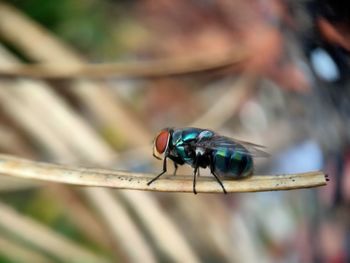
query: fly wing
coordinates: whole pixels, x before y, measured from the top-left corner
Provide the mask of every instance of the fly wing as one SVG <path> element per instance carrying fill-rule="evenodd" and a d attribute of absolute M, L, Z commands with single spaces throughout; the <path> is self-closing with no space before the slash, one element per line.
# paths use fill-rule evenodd
<path fill-rule="evenodd" d="M 261 145 L 249 142 L 236 139 L 228 138 L 230 137 L 224 137 L 227 138 L 229 140 L 233 140 L 242 145 L 243 145 L 256 148 L 266 148 L 266 146 Z"/>
<path fill-rule="evenodd" d="M 200 140 L 196 141 L 194 146 L 199 147 L 201 147 L 205 149 L 211 149 L 213 150 L 225 148 L 231 149 L 236 152 L 254 157 L 269 157 L 270 155 L 266 152 L 260 149 L 266 147 L 259 145 L 243 141 L 233 139 L 233 138 L 226 137 L 224 136 L 214 135 L 213 137 Z"/>

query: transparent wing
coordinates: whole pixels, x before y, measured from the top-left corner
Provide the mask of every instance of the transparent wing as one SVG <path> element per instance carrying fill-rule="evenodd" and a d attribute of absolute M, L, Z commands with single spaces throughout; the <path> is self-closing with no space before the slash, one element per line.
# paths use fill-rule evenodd
<path fill-rule="evenodd" d="M 205 149 L 212 149 L 214 150 L 222 148 L 226 148 L 231 149 L 239 153 L 249 155 L 255 157 L 269 157 L 270 155 L 266 152 L 260 149 L 266 147 L 248 142 L 237 140 L 228 137 L 216 135 L 212 137 L 200 140 L 194 143 L 194 146 L 199 147 L 201 147 Z"/>

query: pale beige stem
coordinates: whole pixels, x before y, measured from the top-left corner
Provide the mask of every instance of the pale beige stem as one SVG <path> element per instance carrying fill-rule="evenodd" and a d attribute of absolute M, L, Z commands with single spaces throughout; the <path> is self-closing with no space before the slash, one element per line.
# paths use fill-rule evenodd
<path fill-rule="evenodd" d="M 21 77 L 40 78 L 51 79 L 84 78 L 92 79 L 107 78 L 149 78 L 181 75 L 212 70 L 219 69 L 243 62 L 246 57 L 243 52 L 236 50 L 232 52 L 221 54 L 202 55 L 204 54 L 182 58 L 173 58 L 160 60 L 139 62 L 118 63 L 108 64 L 83 64 L 75 66 L 70 64 L 41 64 L 23 65 L 10 68 L 6 68 L 0 67 L 0 76 L 11 77 Z"/>
<path fill-rule="evenodd" d="M 143 244 L 145 242 L 143 238 L 138 231 L 140 231 L 134 226 L 134 222 L 130 218 L 125 212 L 125 209 L 117 199 L 111 198 L 112 194 L 108 190 L 99 188 L 89 188 L 89 193 L 87 196 L 91 203 L 97 208 L 103 219 L 113 234 L 115 236 L 120 240 L 124 240 L 132 244 L 124 244 L 120 243 L 119 245 L 123 247 L 128 256 L 130 262 L 157 262 L 154 254 L 150 251 L 148 247 Z M 125 240 L 125 233 L 127 233 L 129 238 Z M 120 227 L 124 229 L 124 232 L 120 231 Z"/>
<path fill-rule="evenodd" d="M 134 117 L 113 92 L 100 83 L 78 80 L 71 83 L 74 86 L 68 91 L 73 93 L 93 118 L 103 132 L 110 134 L 116 137 L 122 142 L 129 145 L 143 145 L 150 142 L 152 136 L 146 128 Z M 30 58 L 41 63 L 59 64 L 63 64 L 78 68 L 87 62 L 44 28 L 27 17 L 14 8 L 4 3 L 0 3 L 0 33 L 5 39 L 16 47 Z M 87 158 L 86 161 L 94 163 L 96 159 L 101 159 L 95 153 L 94 157 Z M 148 214 L 147 208 L 143 207 L 139 212 L 143 214 Z M 169 246 L 166 248 L 170 251 L 175 248 Z M 87 146 L 85 152 L 92 151 Z M 153 235 L 163 235 L 159 231 Z M 173 224 L 169 218 L 163 218 L 166 220 Z M 100 162 L 100 164 L 105 166 L 106 162 Z M 171 235 L 167 237 L 170 244 Z M 180 231 L 174 227 L 173 230 Z M 186 240 L 182 239 L 185 245 Z"/>
<path fill-rule="evenodd" d="M 43 27 L 13 7 L 1 1 L 0 2 L 0 33 L 2 37 L 15 46 L 22 52 L 32 59 L 41 63 L 58 64 L 63 64 L 70 68 L 75 68 L 85 64 L 86 60 L 65 44 Z M 72 83 L 73 88 L 68 91 L 73 93 L 81 102 L 100 126 L 102 130 L 121 138 L 120 140 L 132 145 L 139 145 L 151 140 L 151 136 L 140 123 L 118 99 L 104 84 L 95 82 L 81 80 L 77 80 Z M 8 69 L 13 68 L 13 66 L 6 68 Z"/>
<path fill-rule="evenodd" d="M 0 174 L 18 177 L 77 185 L 107 187 L 123 189 L 148 190 L 153 191 L 176 192 L 192 192 L 192 177 L 183 177 L 179 176 L 173 177 L 165 177 L 156 181 L 148 187 L 147 182 L 156 175 L 152 174 L 136 173 L 124 171 L 111 170 L 103 169 L 103 170 L 84 168 L 72 168 L 62 165 L 57 165 L 46 163 L 35 162 L 6 155 L 0 155 Z M 264 191 L 287 190 L 316 187 L 326 185 L 326 177 L 324 173 L 319 171 L 295 174 L 275 175 L 264 176 L 260 175 L 255 175 L 243 180 L 232 180 L 228 178 L 223 178 L 222 180 L 228 192 L 253 192 Z M 210 177 L 206 178 L 202 177 L 197 184 L 197 191 L 209 193 L 221 193 L 222 189 L 214 179 Z"/>
<path fill-rule="evenodd" d="M 2 100 L 4 107 L 8 114 L 34 138 L 39 142 L 57 159 L 67 162 L 78 162 L 84 160 L 93 163 L 106 164 L 114 160 L 115 155 L 83 119 L 72 111 L 64 101 L 59 99 L 44 82 L 36 81 L 11 81 L 1 84 L 7 88 L 0 89 L 0 100 Z M 119 217 L 115 216 L 117 213 L 110 209 L 104 209 L 103 204 L 96 206 L 107 223 L 114 220 L 113 227 L 112 235 L 116 236 L 116 241 L 121 244 L 122 249 L 128 252 L 128 259 L 135 258 L 133 250 L 140 251 L 138 262 L 142 259 L 146 262 L 155 262 L 154 256 L 150 247 L 144 239 L 126 210 L 121 207 L 118 211 Z M 0 60 L 3 65 L 10 66 L 18 62 L 13 56 L 0 46 Z M 96 197 L 93 190 L 89 188 L 84 188 L 83 191 L 88 197 L 92 199 Z M 129 222 L 128 227 L 118 223 L 120 217 L 125 217 L 129 218 Z M 111 203 L 116 201 L 111 194 L 107 193 L 103 196 Z M 47 108 L 48 104 L 52 107 Z M 116 234 L 117 229 L 120 232 Z M 21 90 L 18 85 L 22 86 Z"/>
<path fill-rule="evenodd" d="M 5 258 L 10 259 L 12 263 L 13 262 L 25 262 L 46 263 L 51 263 L 55 262 L 42 254 L 36 251 L 29 249 L 24 246 L 17 243 L 12 240 L 5 238 L 2 234 L 0 237 L 0 255 L 5 256 Z"/>
<path fill-rule="evenodd" d="M 176 228 L 173 223 L 167 220 L 167 216 L 165 212 L 158 208 L 157 201 L 149 195 L 145 195 L 141 192 L 123 191 L 121 193 L 123 197 L 127 198 L 129 202 L 142 221 L 146 226 L 149 231 L 149 233 L 156 242 L 158 246 L 163 252 L 164 254 L 168 256 L 171 262 L 187 262 L 192 263 L 199 262 L 197 257 L 190 248 L 188 244 L 184 242 L 184 238 Z M 148 214 L 138 212 L 142 207 L 146 207 L 149 212 Z M 169 247 L 177 248 L 170 251 Z M 162 235 L 156 234 L 156 233 L 161 231 Z M 171 239 L 167 238 L 171 235 Z"/>
<path fill-rule="evenodd" d="M 92 78 L 121 77 L 135 78 L 136 77 L 156 77 L 186 74 L 208 70 L 223 68 L 237 64 L 245 60 L 247 56 L 243 50 L 234 50 L 230 52 L 207 54 L 190 55 L 182 58 L 176 58 L 154 61 L 125 63 L 103 64 L 84 64 L 82 58 L 78 56 L 68 47 L 63 44 L 57 39 L 53 37 L 41 27 L 22 15 L 16 10 L 8 5 L 0 2 L 0 31 L 9 41 L 13 42 L 29 55 L 39 61 L 47 62 L 50 64 L 29 66 L 24 65 L 8 68 L 0 68 L 0 75 L 11 76 L 21 76 L 45 78 L 77 78 L 81 77 Z M 21 35 L 17 35 L 16 28 L 21 29 Z"/>
<path fill-rule="evenodd" d="M 6 230 L 26 241 L 34 245 L 38 248 L 65 262 L 110 262 L 102 257 L 98 256 L 83 248 L 61 235 L 54 232 L 46 226 L 42 225 L 30 218 L 20 214 L 11 208 L 0 202 L 0 226 L 6 228 Z"/>
<path fill-rule="evenodd" d="M 253 76 L 242 76 L 234 83 L 233 83 L 231 87 L 228 87 L 226 92 L 220 97 L 217 100 L 211 107 L 192 123 L 188 126 L 195 127 L 200 127 L 207 128 L 216 129 L 220 127 L 230 118 L 236 114 L 249 97 L 255 87 L 257 81 L 257 77 Z"/>

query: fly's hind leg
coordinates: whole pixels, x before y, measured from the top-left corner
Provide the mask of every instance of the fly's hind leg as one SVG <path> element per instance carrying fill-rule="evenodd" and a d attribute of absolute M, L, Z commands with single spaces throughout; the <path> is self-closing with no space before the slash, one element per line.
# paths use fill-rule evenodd
<path fill-rule="evenodd" d="M 174 172 L 173 174 L 175 177 L 178 167 L 177 163 L 173 161 L 174 167 Z"/>
<path fill-rule="evenodd" d="M 195 158 L 194 163 L 194 170 L 193 177 L 194 175 L 193 182 L 193 193 L 196 194 L 197 194 L 196 187 L 197 176 L 199 173 L 200 161 L 201 155 L 197 155 Z"/>
<path fill-rule="evenodd" d="M 219 178 L 214 172 L 213 169 L 211 172 L 212 174 L 216 179 L 218 183 L 219 183 L 223 190 L 224 194 L 227 194 L 227 192 L 222 182 Z"/>
<path fill-rule="evenodd" d="M 147 183 L 148 186 L 152 183 L 158 179 L 159 179 L 159 177 L 163 175 L 163 174 L 167 172 L 167 157 L 165 157 L 163 163 L 163 171 L 158 175 L 151 180 Z"/>
<path fill-rule="evenodd" d="M 211 173 L 215 178 L 222 188 L 225 195 L 226 193 L 227 195 L 227 192 L 222 182 L 219 177 L 219 176 L 216 175 L 214 171 L 214 165 L 213 161 L 211 161 L 210 168 Z"/>

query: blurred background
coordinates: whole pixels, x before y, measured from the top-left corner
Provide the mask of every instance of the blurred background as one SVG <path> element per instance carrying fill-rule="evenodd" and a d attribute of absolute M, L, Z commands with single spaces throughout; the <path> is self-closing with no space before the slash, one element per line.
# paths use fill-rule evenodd
<path fill-rule="evenodd" d="M 41 63 L 76 65 L 87 63 L 119 63 L 128 67 L 129 63 L 150 63 L 148 70 L 152 71 L 152 61 L 163 61 L 164 65 L 187 68 L 180 74 L 165 73 L 154 77 L 135 75 L 122 78 L 110 77 L 97 80 L 75 78 L 46 80 L 15 77 L 0 77 L 0 152 L 35 160 L 91 167 L 102 167 L 159 173 L 162 164 L 152 159 L 152 139 L 161 128 L 193 126 L 212 129 L 226 135 L 267 146 L 271 158 L 256 161 L 256 174 L 272 174 L 302 172 L 323 169 L 331 178 L 327 186 L 316 189 L 240 194 L 200 194 L 160 193 L 75 187 L 0 177 L 0 262 L 350 262 L 350 147 L 350 102 L 349 97 L 350 5 L 346 1 L 310 0 L 290 1 L 162 0 L 118 1 L 106 0 L 56 1 L 34 0 L 9 0 L 0 2 L 0 70 L 15 68 L 22 64 Z M 217 69 L 196 70 L 197 65 L 176 65 L 178 58 L 202 58 Z M 191 175 L 191 169 L 183 167 L 179 173 Z M 218 57 L 226 60 L 220 67 Z"/>

